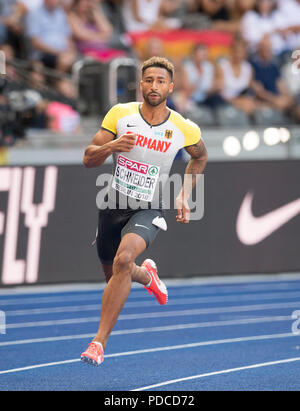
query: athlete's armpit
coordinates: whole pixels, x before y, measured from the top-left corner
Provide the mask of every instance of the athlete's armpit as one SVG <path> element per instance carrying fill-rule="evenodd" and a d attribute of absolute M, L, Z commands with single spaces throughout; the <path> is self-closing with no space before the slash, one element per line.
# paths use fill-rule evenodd
<path fill-rule="evenodd" d="M 204 143 L 202 139 L 200 139 L 199 142 L 193 145 L 185 147 L 185 150 L 190 154 L 191 158 L 196 159 L 202 160 L 207 159 L 208 155 L 207 150 Z"/>

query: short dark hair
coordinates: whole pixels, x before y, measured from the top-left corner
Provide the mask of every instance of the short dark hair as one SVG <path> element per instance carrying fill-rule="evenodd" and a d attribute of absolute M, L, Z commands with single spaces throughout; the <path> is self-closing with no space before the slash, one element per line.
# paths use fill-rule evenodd
<path fill-rule="evenodd" d="M 144 62 L 142 66 L 142 73 L 143 75 L 147 68 L 154 67 L 156 67 L 163 68 L 168 71 L 169 75 L 170 73 L 171 80 L 173 80 L 174 74 L 174 65 L 167 59 L 163 57 L 158 57 L 154 56 Z"/>

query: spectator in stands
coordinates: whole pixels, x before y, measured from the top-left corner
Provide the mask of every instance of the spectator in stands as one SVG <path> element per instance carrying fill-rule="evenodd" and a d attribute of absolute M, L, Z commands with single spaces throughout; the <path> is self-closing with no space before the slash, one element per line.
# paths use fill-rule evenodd
<path fill-rule="evenodd" d="M 224 21 L 228 21 L 230 17 L 228 9 L 226 4 L 226 0 L 190 0 L 187 9 L 189 11 L 188 15 L 184 19 L 184 27 L 189 29 L 200 30 L 206 30 L 212 28 L 212 22 L 217 20 Z"/>
<path fill-rule="evenodd" d="M 145 52 L 142 57 L 143 62 L 144 61 L 154 56 L 162 57 L 166 56 L 165 55 L 163 43 L 160 38 L 154 37 L 153 37 L 149 39 L 150 40 L 146 43 L 146 47 Z"/>
<path fill-rule="evenodd" d="M 124 22 L 122 16 L 123 0 L 101 0 L 101 6 L 107 18 L 110 22 L 113 27 L 113 37 L 111 41 L 114 42 L 114 39 L 118 46 L 120 43 L 124 45 L 124 40 L 123 36 L 125 36 L 125 40 L 127 37 L 125 31 L 125 27 Z M 128 45 L 126 42 L 126 46 L 130 47 L 130 40 Z"/>
<path fill-rule="evenodd" d="M 16 53 L 16 57 L 24 59 L 28 58 L 28 51 L 27 42 L 25 36 L 25 21 L 26 17 L 29 12 L 38 8 L 43 4 L 43 0 L 14 0 L 12 3 L 11 14 L 6 18 L 6 22 L 9 28 L 9 34 L 8 38 L 9 42 L 13 46 Z"/>
<path fill-rule="evenodd" d="M 14 13 L 16 14 L 16 17 L 18 13 L 19 14 L 19 18 L 25 17 L 27 14 L 29 12 L 37 9 L 43 5 L 43 0 L 16 0 L 16 5 Z"/>
<path fill-rule="evenodd" d="M 193 104 L 200 105 L 206 105 L 212 108 L 216 107 L 220 101 L 218 94 L 219 89 L 216 77 L 216 71 L 215 67 L 208 59 L 208 49 L 206 45 L 202 44 L 197 44 L 194 48 L 192 58 L 183 63 L 182 82 L 182 95 L 180 107 L 182 112 L 185 108 L 190 108 Z"/>
<path fill-rule="evenodd" d="M 224 0 L 223 3 L 222 8 L 217 14 L 211 17 L 212 23 L 211 28 L 215 30 L 227 31 L 231 33 L 236 34 L 240 33 L 241 27 L 241 19 L 246 13 L 254 8 L 255 2 L 257 0 Z M 219 12 L 222 10 L 224 12 Z M 212 2 L 212 0 L 209 1 Z"/>
<path fill-rule="evenodd" d="M 15 27 L 21 27 L 22 32 L 24 28 L 24 19 L 29 12 L 37 9 L 43 5 L 43 0 L 16 0 L 14 8 L 10 17 L 12 22 L 17 26 Z"/>
<path fill-rule="evenodd" d="M 8 38 L 9 24 L 9 18 L 12 13 L 14 5 L 14 1 L 10 0 L 0 0 L 0 44 L 2 44 L 6 43 Z"/>
<path fill-rule="evenodd" d="M 59 0 L 44 0 L 43 5 L 37 9 L 32 11 L 28 14 L 27 25 L 27 34 L 31 40 L 33 51 L 33 58 L 41 60 L 45 66 L 66 72 L 69 71 L 76 58 L 76 49 L 71 37 L 71 32 L 65 12 L 60 6 Z"/>
<path fill-rule="evenodd" d="M 254 80 L 252 83 L 252 88 L 260 101 L 274 109 L 284 111 L 290 108 L 293 104 L 293 100 L 289 92 L 287 87 L 282 78 L 279 67 L 275 60 L 272 50 L 272 43 L 269 36 L 265 36 L 258 46 L 258 53 L 253 57 L 251 62 L 254 70 Z"/>
<path fill-rule="evenodd" d="M 101 5 L 101 1 L 98 5 L 96 2 L 89 0 L 73 0 L 73 6 L 69 14 L 69 20 L 73 33 L 73 34 L 78 42 L 89 43 L 99 43 L 100 45 L 105 45 L 112 33 L 113 29 L 110 23 L 103 12 Z"/>
<path fill-rule="evenodd" d="M 76 88 L 73 82 L 68 78 L 64 75 L 59 78 L 52 79 L 51 84 L 51 88 L 47 82 L 47 78 L 44 67 L 42 63 L 37 61 L 33 61 L 29 66 L 28 85 L 39 92 L 45 102 L 55 101 L 63 103 L 68 105 L 75 109 L 77 104 L 77 97 Z"/>
<path fill-rule="evenodd" d="M 15 1 L 7 0 L 0 0 L 0 44 L 5 44 L 8 40 L 9 34 L 12 24 L 11 16 L 13 12 L 15 3 Z"/>
<path fill-rule="evenodd" d="M 230 15 L 227 4 L 226 0 L 194 0 L 195 7 L 194 7 L 196 12 L 201 13 L 208 15 L 211 19 L 212 20 L 228 20 L 230 19 Z"/>
<path fill-rule="evenodd" d="M 281 68 L 282 78 L 294 100 L 295 104 L 295 108 L 293 113 L 295 118 L 296 118 L 297 122 L 300 122 L 300 54 L 296 53 L 296 59 L 287 61 L 285 65 Z M 300 47 L 297 48 L 300 50 Z"/>
<path fill-rule="evenodd" d="M 282 28 L 281 33 L 284 38 L 286 42 L 286 50 L 294 50 L 298 48 L 300 43 L 300 0 L 277 0 L 279 5 L 279 10 L 281 14 L 282 22 Z"/>
<path fill-rule="evenodd" d="M 284 22 L 282 13 L 277 8 L 277 4 L 276 0 L 256 0 L 255 9 L 247 12 L 243 17 L 241 23 L 241 28 L 244 39 L 248 42 L 251 52 L 255 52 L 259 44 L 265 35 L 269 35 L 271 40 L 273 51 L 277 56 L 285 50 L 285 41 L 281 34 L 281 29 Z"/>
<path fill-rule="evenodd" d="M 58 93 L 58 98 L 57 96 L 56 101 L 58 101 L 62 103 L 72 107 L 75 110 L 77 110 L 77 91 L 75 86 L 73 82 L 69 79 L 64 78 L 66 79 L 59 79 L 56 84 L 56 89 Z"/>
<path fill-rule="evenodd" d="M 73 0 L 61 0 L 61 5 L 62 7 L 65 11 L 67 13 L 72 10 L 73 6 Z"/>
<path fill-rule="evenodd" d="M 123 21 L 125 26 L 125 30 L 129 32 L 138 32 L 150 30 L 164 30 L 170 28 L 177 28 L 180 23 L 177 19 L 169 19 L 165 16 L 171 13 L 180 4 L 181 0 L 173 0 L 175 1 L 167 0 L 123 0 L 122 5 L 122 9 Z"/>
<path fill-rule="evenodd" d="M 177 69 L 180 70 L 181 63 L 182 59 L 174 57 L 168 56 L 165 50 L 164 43 L 160 38 L 154 36 L 150 38 L 146 43 L 145 41 L 145 46 L 140 53 L 137 49 L 138 57 L 141 61 L 142 62 L 154 56 L 162 57 L 166 57 L 170 60 L 172 60 L 172 62 L 175 67 L 175 78 L 176 76 Z M 179 80 L 177 78 L 175 81 L 177 86 Z"/>
<path fill-rule="evenodd" d="M 11 45 L 14 49 L 18 57 L 22 55 L 23 42 L 22 41 L 22 35 L 23 33 L 22 26 L 17 18 L 17 14 L 15 12 L 18 3 L 17 0 L 0 0 L 0 44 L 6 43 Z"/>
<path fill-rule="evenodd" d="M 233 106 L 249 115 L 253 114 L 256 109 L 256 102 L 251 88 L 251 84 L 253 79 L 253 70 L 250 64 L 247 60 L 247 45 L 242 39 L 236 38 L 232 46 L 232 53 L 230 58 L 220 60 L 218 68 L 218 80 L 220 84 L 220 92 L 223 99 L 228 103 L 233 105 Z"/>
<path fill-rule="evenodd" d="M 188 13 L 192 10 L 191 7 L 194 0 L 163 0 L 161 6 L 161 12 L 163 16 L 166 20 L 168 28 L 181 28 L 183 25 L 184 19 Z"/>
<path fill-rule="evenodd" d="M 39 92 L 42 98 L 35 110 L 35 114 L 34 121 L 31 121 L 31 127 L 40 128 L 47 128 L 49 124 L 48 117 L 49 107 L 53 106 L 53 103 L 61 103 L 60 107 L 66 108 L 71 111 L 77 111 L 77 93 L 75 85 L 68 76 L 63 75 L 59 78 L 51 81 L 51 87 L 47 84 L 45 70 L 42 63 L 35 61 L 30 64 L 29 80 L 28 85 Z"/>
<path fill-rule="evenodd" d="M 43 73 L 43 69 L 44 67 L 42 63 L 38 61 L 34 61 L 32 62 L 31 62 L 28 68 L 29 70 L 29 83 L 31 87 L 37 90 L 41 90 L 45 87 L 47 87 L 47 80 L 45 74 Z"/>
<path fill-rule="evenodd" d="M 124 51 L 113 49 L 109 46 L 109 40 L 112 35 L 114 29 L 106 17 L 101 7 L 101 2 L 98 4 L 90 0 L 74 0 L 72 9 L 68 14 L 68 18 L 77 47 L 79 52 L 84 55 L 90 55 L 101 60 L 105 60 L 124 55 Z"/>

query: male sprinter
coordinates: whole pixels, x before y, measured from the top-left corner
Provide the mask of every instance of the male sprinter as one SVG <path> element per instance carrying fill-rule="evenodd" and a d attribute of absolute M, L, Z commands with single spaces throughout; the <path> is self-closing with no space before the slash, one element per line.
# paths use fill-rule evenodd
<path fill-rule="evenodd" d="M 143 63 L 140 87 L 143 97 L 143 103 L 136 102 L 125 104 L 119 104 L 111 108 L 103 120 L 102 126 L 86 149 L 83 162 L 86 167 L 99 167 L 111 155 L 113 155 L 114 167 L 112 179 L 109 185 L 108 194 L 118 195 L 116 206 L 99 210 L 97 244 L 98 254 L 105 273 L 107 284 L 103 293 L 100 322 L 97 334 L 85 352 L 81 354 L 81 360 L 93 365 L 100 365 L 104 359 L 104 352 L 108 338 L 129 295 L 133 281 L 143 284 L 162 306 L 167 303 L 167 290 L 165 284 L 159 279 L 155 263 L 147 258 L 140 267 L 135 264 L 136 258 L 152 243 L 160 228 L 166 229 L 166 223 L 163 217 L 163 208 L 159 192 L 159 176 L 168 175 L 173 161 L 179 149 L 184 147 L 191 157 L 185 172 L 185 179 L 192 176 L 194 186 L 197 176 L 203 173 L 207 159 L 207 152 L 202 139 L 199 127 L 176 112 L 169 109 L 166 105 L 167 98 L 173 90 L 174 67 L 166 58 L 153 57 Z M 176 200 L 177 216 L 177 223 L 189 223 L 190 211 L 187 201 L 191 193 L 184 184 Z M 137 209 L 117 207 L 124 200 L 135 199 L 149 206 Z"/>

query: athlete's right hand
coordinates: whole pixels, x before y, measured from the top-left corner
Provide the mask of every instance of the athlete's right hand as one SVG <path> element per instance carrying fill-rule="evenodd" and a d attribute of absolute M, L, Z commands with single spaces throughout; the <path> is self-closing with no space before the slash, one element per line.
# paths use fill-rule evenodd
<path fill-rule="evenodd" d="M 129 152 L 134 148 L 137 135 L 138 134 L 130 132 L 121 136 L 117 139 L 112 141 L 111 143 L 112 151 L 115 152 Z"/>

